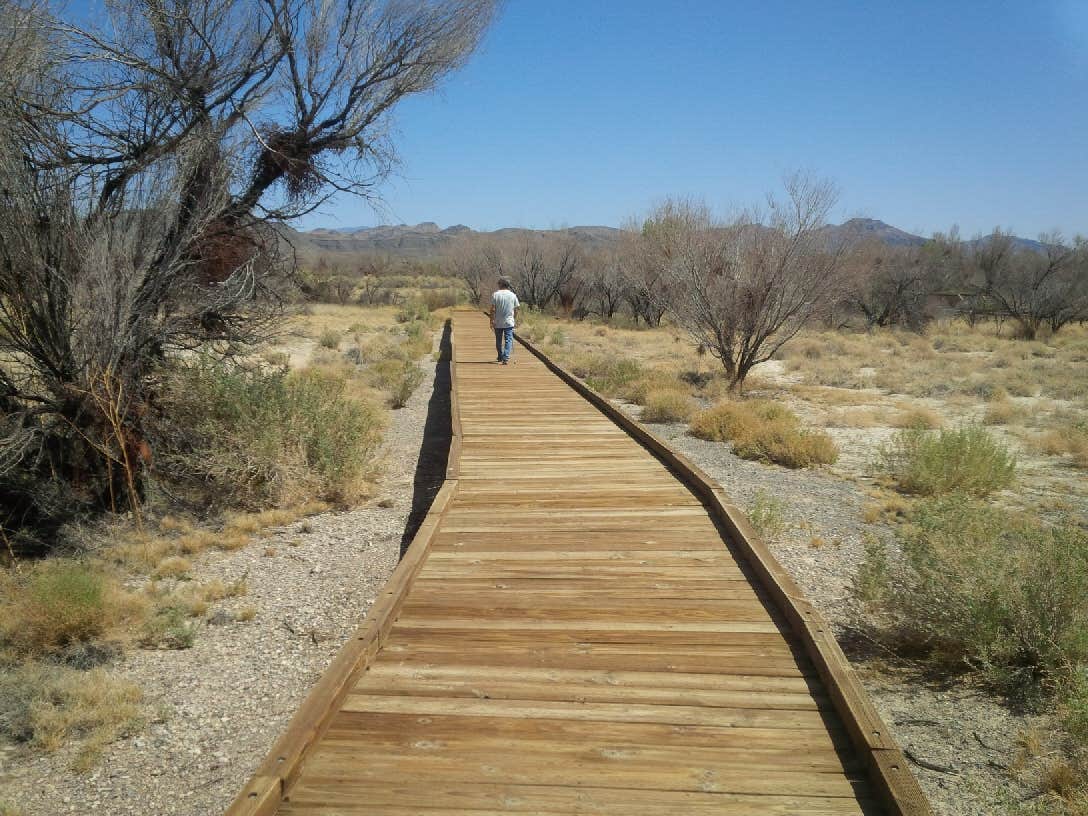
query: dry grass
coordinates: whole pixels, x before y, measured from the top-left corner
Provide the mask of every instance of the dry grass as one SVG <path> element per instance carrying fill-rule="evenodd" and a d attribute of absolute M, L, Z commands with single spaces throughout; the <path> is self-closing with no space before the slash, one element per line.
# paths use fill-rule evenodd
<path fill-rule="evenodd" d="M 899 428 L 929 430 L 940 428 L 943 423 L 939 414 L 932 409 L 922 406 L 907 406 L 893 418 L 891 425 Z"/>
<path fill-rule="evenodd" d="M 865 523 L 871 524 L 880 523 L 897 523 L 905 519 L 910 511 L 911 503 L 907 498 L 895 492 L 877 490 L 869 494 L 874 500 L 865 504 L 862 511 L 862 518 Z"/>
<path fill-rule="evenodd" d="M 845 428 L 863 428 L 884 427 L 888 426 L 888 413 L 886 409 L 878 407 L 857 407 L 842 409 L 829 413 L 822 422 L 826 427 Z"/>
<path fill-rule="evenodd" d="M 1073 418 L 1066 415 L 1059 415 L 1052 420 L 1054 427 L 1031 439 L 1031 444 L 1034 449 L 1047 455 L 1068 458 L 1069 464 L 1077 468 L 1088 468 L 1088 418 Z"/>
<path fill-rule="evenodd" d="M 650 423 L 666 423 L 687 422 L 694 413 L 695 406 L 691 397 L 686 393 L 675 390 L 658 390 L 649 392 L 645 399 L 641 420 Z"/>
<path fill-rule="evenodd" d="M 691 423 L 690 432 L 696 437 L 713 441 L 728 441 L 732 443 L 734 453 L 742 458 L 771 462 L 794 468 L 834 463 L 839 453 L 833 442 L 824 432 L 802 429 L 797 416 L 780 404 L 765 400 L 725 401 L 695 415 Z"/>
<path fill-rule="evenodd" d="M 187 576 L 191 569 L 192 565 L 188 560 L 179 556 L 172 556 L 165 559 L 158 564 L 151 574 L 153 578 L 158 579 L 168 578 L 179 579 Z"/>
<path fill-rule="evenodd" d="M 112 675 L 103 669 L 80 671 L 60 666 L 32 662 L 0 675 L 0 732 L 39 751 L 52 752 L 67 744 L 75 744 L 76 749 L 72 763 L 74 770 L 87 771 L 96 763 L 104 747 L 117 739 L 135 733 L 142 727 L 145 717 L 141 692 L 135 684 Z"/>
<path fill-rule="evenodd" d="M 1007 396 L 1002 395 L 990 400 L 987 404 L 983 419 L 983 423 L 987 425 L 1008 425 L 1020 422 L 1024 419 L 1026 414 L 1023 408 L 1011 401 Z"/>
<path fill-rule="evenodd" d="M 54 558 L 40 562 L 19 576 L 8 576 L 4 583 L 4 593 L 0 601 L 0 641 L 17 653 L 25 656 L 54 655 L 75 644 L 96 641 L 141 620 L 146 612 L 146 605 L 140 596 L 123 590 L 117 581 L 96 565 L 63 558 Z"/>

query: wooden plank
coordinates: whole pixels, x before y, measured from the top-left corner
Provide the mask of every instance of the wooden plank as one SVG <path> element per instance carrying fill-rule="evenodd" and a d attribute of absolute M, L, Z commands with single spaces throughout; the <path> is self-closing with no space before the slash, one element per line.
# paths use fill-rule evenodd
<path fill-rule="evenodd" d="M 263 772 L 263 809 L 237 813 L 352 814 L 582 814 L 660 816 L 679 814 L 875 814 L 885 810 L 875 794 L 884 795 L 890 812 L 923 814 L 911 802 L 910 778 L 894 746 L 871 733 L 877 722 L 852 673 L 845 670 L 792 583 L 760 544 L 748 540 L 745 520 L 701 474 L 590 391 L 543 358 L 520 354 L 512 367 L 490 365 L 493 346 L 486 323 L 470 313 L 455 312 L 451 363 L 453 434 L 447 480 L 456 480 L 457 494 L 427 532 L 427 543 L 368 657 L 327 703 L 292 773 Z"/>

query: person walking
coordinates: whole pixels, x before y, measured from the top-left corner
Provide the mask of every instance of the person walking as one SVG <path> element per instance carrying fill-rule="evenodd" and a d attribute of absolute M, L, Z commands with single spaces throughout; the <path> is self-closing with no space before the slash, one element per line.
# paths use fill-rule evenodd
<path fill-rule="evenodd" d="M 516 295 L 511 289 L 511 281 L 504 276 L 498 279 L 499 289 L 492 294 L 490 313 L 495 334 L 497 357 L 496 362 L 507 365 L 512 354 L 514 328 L 516 324 L 516 319 L 520 304 Z"/>

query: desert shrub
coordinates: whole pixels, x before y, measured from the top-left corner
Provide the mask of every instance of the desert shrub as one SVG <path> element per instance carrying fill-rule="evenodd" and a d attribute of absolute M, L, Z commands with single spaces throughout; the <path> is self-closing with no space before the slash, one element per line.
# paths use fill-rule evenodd
<path fill-rule="evenodd" d="M 415 321 L 424 322 L 429 322 L 430 318 L 430 310 L 427 305 L 422 300 L 412 299 L 403 303 L 398 310 L 395 316 L 396 321 L 400 323 L 407 323 Z"/>
<path fill-rule="evenodd" d="M 424 289 L 421 296 L 423 304 L 430 313 L 440 309 L 456 306 L 465 300 L 465 294 L 463 290 L 451 287 L 446 288 Z"/>
<path fill-rule="evenodd" d="M 1088 419 L 1060 420 L 1055 426 L 1032 441 L 1034 447 L 1042 453 L 1055 456 L 1069 456 L 1073 467 L 1088 468 Z"/>
<path fill-rule="evenodd" d="M 901 490 L 926 496 L 934 496 L 952 492 L 962 492 L 980 497 L 1010 485 L 1015 477 L 1016 460 L 1006 447 L 980 426 L 965 426 L 960 428 L 934 432 L 914 429 L 900 430 L 880 452 L 880 466 L 896 480 Z"/>
<path fill-rule="evenodd" d="M 885 635 L 945 673 L 976 669 L 1002 690 L 1026 699 L 1075 689 L 1080 667 L 1088 663 L 1088 547 L 1088 532 L 1068 522 L 1052 526 L 1030 516 L 1009 512 L 957 494 L 920 502 L 897 533 L 899 552 L 871 543 L 862 573 L 870 585 L 865 595 L 874 603 Z"/>
<path fill-rule="evenodd" d="M 746 402 L 724 401 L 699 413 L 693 418 L 690 429 L 693 436 L 712 441 L 731 441 L 739 437 L 753 433 L 760 424 L 780 424 L 795 427 L 799 424 L 796 415 L 780 404 L 769 400 L 751 400 Z"/>
<path fill-rule="evenodd" d="M 1006 425 L 1023 417 L 1024 413 L 1022 409 L 1006 397 L 991 400 L 987 405 L 983 419 L 983 423 L 987 425 Z"/>
<path fill-rule="evenodd" d="M 169 374 L 164 393 L 164 419 L 158 468 L 167 478 L 196 492 L 206 501 L 218 506 L 260 507 L 285 504 L 305 497 L 338 502 L 349 500 L 359 492 L 380 440 L 381 416 L 375 407 L 350 395 L 345 374 L 314 369 L 297 372 L 226 366 L 201 359 L 177 365 Z"/>
<path fill-rule="evenodd" d="M 325 329 L 320 334 L 318 340 L 320 347 L 334 350 L 338 349 L 341 341 L 341 334 L 333 329 Z"/>
<path fill-rule="evenodd" d="M 757 492 L 747 511 L 747 515 L 753 526 L 764 540 L 772 541 L 782 534 L 788 527 L 784 514 L 785 507 L 783 502 L 761 490 Z"/>
<path fill-rule="evenodd" d="M 6 588 L 0 636 L 9 646 L 24 654 L 56 654 L 68 647 L 100 638 L 129 615 L 139 615 L 138 605 L 124 594 L 114 581 L 95 568 L 75 560 L 54 558 L 36 564 L 26 579 L 11 581 Z"/>
<path fill-rule="evenodd" d="M 366 369 L 365 375 L 367 382 L 374 387 L 386 392 L 390 407 L 402 409 L 423 379 L 425 374 L 414 361 L 396 357 L 376 362 Z"/>
<path fill-rule="evenodd" d="M 939 428 L 942 423 L 940 416 L 931 409 L 917 406 L 904 410 L 895 417 L 894 423 L 896 427 L 911 429 L 929 430 Z"/>
<path fill-rule="evenodd" d="M 646 405 L 650 395 L 656 392 L 669 391 L 683 393 L 690 391 L 690 386 L 684 383 L 677 375 L 675 371 L 663 368 L 640 369 L 639 375 L 617 387 L 616 396 L 638 405 Z"/>
<path fill-rule="evenodd" d="M 73 766 L 78 770 L 88 770 L 95 763 L 103 747 L 114 740 L 136 733 L 143 724 L 142 694 L 135 684 L 112 676 L 101 668 L 84 672 L 50 664 L 29 663 L 10 671 L 0 673 L 0 733 L 11 740 L 28 743 L 37 751 L 53 751 L 73 741 L 80 745 Z"/>
<path fill-rule="evenodd" d="M 423 371 L 416 364 L 408 363 L 403 368 L 395 387 L 390 396 L 390 406 L 396 410 L 404 407 L 416 389 L 422 382 L 425 376 Z"/>
<path fill-rule="evenodd" d="M 402 352 L 399 345 L 393 337 L 386 333 L 382 333 L 365 339 L 358 344 L 356 358 L 352 362 L 363 365 L 387 359 L 401 356 Z"/>
<path fill-rule="evenodd" d="M 421 321 L 413 321 L 407 325 L 404 332 L 405 340 L 402 346 L 402 356 L 410 360 L 417 360 L 430 352 L 433 346 L 433 339 L 428 323 Z"/>
<path fill-rule="evenodd" d="M 180 604 L 167 604 L 158 608 L 155 612 L 145 623 L 138 639 L 141 646 L 145 648 L 179 650 L 191 648 L 195 641 L 196 628 L 187 620 L 192 610 Z"/>
<path fill-rule="evenodd" d="M 584 379 L 591 388 L 607 396 L 616 397 L 622 396 L 625 389 L 631 385 L 643 375 L 643 369 L 637 361 L 625 358 L 608 355 L 582 355 L 575 359 L 571 365 L 572 373 Z"/>
<path fill-rule="evenodd" d="M 646 397 L 641 418 L 644 422 L 656 423 L 685 422 L 690 419 L 694 409 L 693 401 L 689 395 L 683 392 L 672 390 L 651 391 Z"/>
<path fill-rule="evenodd" d="M 802 428 L 796 415 L 780 404 L 769 400 L 752 400 L 748 401 L 724 401 L 695 415 L 690 426 L 690 433 L 696 437 L 713 441 L 731 441 L 734 453 L 742 458 L 775 463 L 788 467 L 797 468 L 833 463 L 837 459 L 838 451 L 832 439 L 823 432 Z"/>

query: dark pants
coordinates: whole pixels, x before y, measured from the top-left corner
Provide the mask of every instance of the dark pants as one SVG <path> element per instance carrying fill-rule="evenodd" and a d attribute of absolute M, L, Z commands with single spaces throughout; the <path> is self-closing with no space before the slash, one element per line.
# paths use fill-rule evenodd
<path fill-rule="evenodd" d="M 506 327 L 504 328 L 494 328 L 496 343 L 496 348 L 498 360 L 504 362 L 509 360 L 512 352 L 514 327 Z"/>

